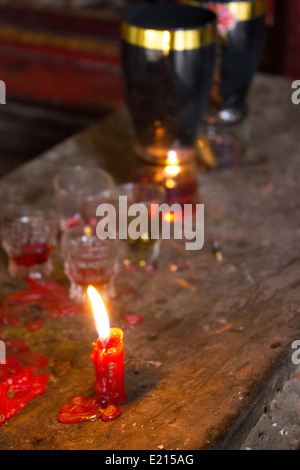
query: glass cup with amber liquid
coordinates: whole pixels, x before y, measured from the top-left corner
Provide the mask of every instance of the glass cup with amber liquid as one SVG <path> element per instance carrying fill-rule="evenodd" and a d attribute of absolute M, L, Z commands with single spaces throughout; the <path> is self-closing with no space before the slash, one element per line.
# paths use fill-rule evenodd
<path fill-rule="evenodd" d="M 157 219 L 157 207 L 166 201 L 166 191 L 164 187 L 159 185 L 150 183 L 131 182 L 118 185 L 113 189 L 102 192 L 102 204 L 109 204 L 114 207 L 116 218 L 116 238 L 121 240 L 119 256 L 119 266 L 128 271 L 140 271 L 151 272 L 157 269 L 159 257 L 161 241 L 161 221 L 157 225 L 151 222 Z M 155 228 L 156 232 L 152 229 Z"/>

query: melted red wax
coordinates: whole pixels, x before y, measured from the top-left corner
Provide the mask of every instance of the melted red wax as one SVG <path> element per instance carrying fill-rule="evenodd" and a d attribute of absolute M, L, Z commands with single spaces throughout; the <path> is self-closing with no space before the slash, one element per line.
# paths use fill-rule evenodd
<path fill-rule="evenodd" d="M 111 328 L 110 333 L 110 338 L 107 344 L 104 347 L 99 337 L 93 345 L 93 350 L 90 357 L 92 362 L 95 366 L 95 370 L 96 380 L 94 384 L 94 388 L 102 397 L 106 397 L 108 402 L 112 402 L 116 404 L 120 404 L 126 399 L 126 395 L 124 391 L 124 352 L 123 333 L 121 329 L 117 328 Z"/>
<path fill-rule="evenodd" d="M 61 407 L 59 417 L 58 415 L 58 420 L 63 423 L 72 423 L 89 422 L 94 421 L 100 418 L 104 421 L 110 421 L 119 417 L 121 413 L 120 408 L 113 403 L 104 402 L 100 395 L 96 394 L 92 397 L 82 396 L 78 396 L 73 398 L 70 403 L 66 404 Z"/>
<path fill-rule="evenodd" d="M 6 354 L 11 357 L 15 357 L 21 364 L 30 367 L 34 373 L 35 373 L 47 366 L 48 360 L 46 356 L 37 352 L 30 350 L 28 343 L 24 340 L 17 338 L 4 339 L 0 337 L 1 340 L 5 342 L 6 348 Z"/>
<path fill-rule="evenodd" d="M 26 324 L 26 328 L 31 331 L 34 331 L 39 329 L 43 326 L 44 322 L 44 320 L 42 319 L 37 319 L 37 320 L 30 322 Z"/>
<path fill-rule="evenodd" d="M 12 352 L 17 355 L 8 355 L 6 358 L 6 364 L 0 364 L 0 425 L 17 413 L 22 408 L 33 398 L 45 391 L 49 380 L 49 373 L 43 373 L 39 376 L 34 374 L 47 365 L 48 361 L 46 357 L 41 354 L 30 351 L 26 342 L 16 338 L 5 341 L 8 354 Z"/>
<path fill-rule="evenodd" d="M 13 355 L 27 351 L 29 351 L 29 347 L 28 343 L 24 340 L 19 338 L 12 338 L 8 339 L 5 339 L 7 340 L 2 339 L 6 344 L 6 349 L 9 355 Z"/>
<path fill-rule="evenodd" d="M 35 373 L 47 366 L 48 362 L 48 361 L 47 357 L 42 354 L 33 351 L 27 350 L 29 351 L 20 352 L 17 357 L 20 361 L 21 362 L 27 364 L 32 370 Z"/>
<path fill-rule="evenodd" d="M 46 316 L 52 317 L 67 316 L 72 316 L 81 313 L 80 306 L 70 299 L 67 292 L 58 284 L 54 282 L 43 284 L 39 284 L 32 280 L 28 280 L 29 289 L 17 292 L 4 296 L 2 306 L 0 313 L 0 323 L 18 327 L 25 325 L 29 330 L 33 331 L 42 327 Z"/>
<path fill-rule="evenodd" d="M 20 265 L 29 267 L 38 264 L 43 264 L 48 260 L 50 253 L 53 249 L 53 247 L 50 247 L 44 244 L 22 244 L 22 253 L 13 257 L 15 262 Z"/>

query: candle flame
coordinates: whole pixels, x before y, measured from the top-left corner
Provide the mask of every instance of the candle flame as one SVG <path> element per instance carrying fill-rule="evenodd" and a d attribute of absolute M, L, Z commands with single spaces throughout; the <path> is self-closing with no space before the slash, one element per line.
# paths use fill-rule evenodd
<path fill-rule="evenodd" d="M 94 287 L 90 285 L 87 290 L 88 296 L 92 305 L 97 330 L 101 343 L 105 346 L 108 342 L 110 338 L 110 326 L 108 317 L 104 303 L 99 293 Z"/>
<path fill-rule="evenodd" d="M 177 165 L 179 163 L 177 153 L 175 150 L 170 150 L 169 152 L 168 150 L 167 157 L 168 157 L 167 160 L 168 165 Z"/>
<path fill-rule="evenodd" d="M 175 176 L 179 174 L 180 170 L 180 169 L 179 165 L 170 165 L 165 167 L 165 171 L 168 175 L 173 176 Z"/>
<path fill-rule="evenodd" d="M 178 159 L 177 152 L 174 150 L 170 150 L 167 155 L 167 165 L 165 168 L 165 173 L 169 176 L 176 176 L 180 171 L 179 161 Z"/>
<path fill-rule="evenodd" d="M 164 31 L 163 34 L 163 38 L 162 43 L 163 41 L 162 48 L 164 53 L 167 54 L 169 53 L 170 49 L 170 45 L 171 35 L 169 31 Z"/>

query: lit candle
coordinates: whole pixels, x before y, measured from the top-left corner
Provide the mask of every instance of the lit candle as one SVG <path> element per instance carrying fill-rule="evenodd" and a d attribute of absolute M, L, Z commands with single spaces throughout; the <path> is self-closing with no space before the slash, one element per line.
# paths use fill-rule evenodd
<path fill-rule="evenodd" d="M 100 295 L 93 286 L 89 286 L 87 292 L 93 308 L 97 331 L 99 336 L 95 344 L 93 343 L 94 349 L 91 355 L 92 362 L 95 366 L 96 381 L 94 385 L 95 390 L 102 396 L 105 401 L 110 401 L 116 404 L 123 402 L 126 397 L 124 390 L 124 352 L 123 331 L 119 328 L 110 328 L 109 322 L 105 307 Z"/>

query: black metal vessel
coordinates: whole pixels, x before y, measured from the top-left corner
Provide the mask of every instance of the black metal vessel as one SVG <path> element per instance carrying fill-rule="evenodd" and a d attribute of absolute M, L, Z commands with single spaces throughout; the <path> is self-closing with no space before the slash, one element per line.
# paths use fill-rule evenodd
<path fill-rule="evenodd" d="M 165 164 L 168 160 L 168 151 L 177 151 L 178 164 L 194 157 L 194 152 L 197 129 L 207 110 L 213 78 L 215 52 L 217 15 L 207 9 L 180 4 L 168 3 L 138 5 L 131 8 L 124 17 L 122 25 L 122 46 L 121 50 L 125 95 L 136 133 L 138 154 L 145 160 L 158 164 Z"/>

